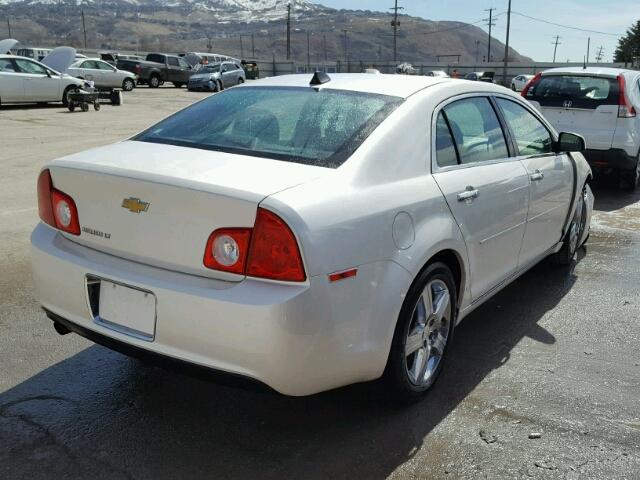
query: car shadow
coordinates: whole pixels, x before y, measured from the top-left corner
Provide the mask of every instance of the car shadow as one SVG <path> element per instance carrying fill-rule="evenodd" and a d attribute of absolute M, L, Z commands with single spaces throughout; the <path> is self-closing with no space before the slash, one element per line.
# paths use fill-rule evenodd
<path fill-rule="evenodd" d="M 591 187 L 595 197 L 594 209 L 598 211 L 609 212 L 621 209 L 629 205 L 640 202 L 640 187 L 633 192 L 625 189 L 620 188 L 618 175 L 613 174 L 608 175 L 597 176 L 591 184 Z"/>
<path fill-rule="evenodd" d="M 39 103 L 37 104 L 2 104 L 0 107 L 0 111 L 30 110 L 43 109 L 47 109 L 64 108 L 61 103 Z"/>
<path fill-rule="evenodd" d="M 0 394 L 0 433 L 12 447 L 0 455 L 0 474 L 4 469 L 12 479 L 18 470 L 23 478 L 79 477 L 112 478 L 358 478 L 383 479 L 414 456 L 430 439 L 426 437 L 490 374 L 510 361 L 512 349 L 526 337 L 545 344 L 555 344 L 554 335 L 538 323 L 570 291 L 575 281 L 573 267 L 559 268 L 543 262 L 475 311 L 457 327 L 450 354 L 439 381 L 424 402 L 402 407 L 388 401 L 380 382 L 352 386 L 309 397 L 296 398 L 227 387 L 151 367 L 98 346 L 91 346 Z M 428 462 L 439 467 L 442 445 L 430 442 Z"/>

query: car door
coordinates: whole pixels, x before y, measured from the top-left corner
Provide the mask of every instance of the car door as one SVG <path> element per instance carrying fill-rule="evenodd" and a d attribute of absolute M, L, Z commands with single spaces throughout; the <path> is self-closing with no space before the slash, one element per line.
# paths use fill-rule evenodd
<path fill-rule="evenodd" d="M 433 176 L 440 188 L 465 240 L 470 264 L 471 292 L 473 298 L 477 299 L 504 281 L 516 272 L 527 217 L 529 198 L 529 181 L 527 172 L 522 163 L 511 156 L 505 134 L 494 107 L 487 96 L 467 96 L 462 98 L 450 100 L 437 111 L 433 128 L 435 134 Z"/>
<path fill-rule="evenodd" d="M 236 84 L 235 77 L 234 69 L 232 63 L 224 63 L 222 66 L 222 73 L 221 73 L 224 85 L 226 87 L 232 86 Z"/>
<path fill-rule="evenodd" d="M 98 61 L 91 60 L 87 60 L 82 63 L 83 79 L 94 81 L 94 86 L 99 87 L 103 85 L 104 81 L 102 72 L 98 64 Z"/>
<path fill-rule="evenodd" d="M 24 81 L 23 76 L 19 71 L 11 58 L 0 58 L 0 101 L 5 103 L 22 101 L 24 97 Z"/>
<path fill-rule="evenodd" d="M 188 83 L 188 81 L 192 73 L 192 70 L 189 64 L 182 58 L 177 58 L 178 61 L 180 73 L 180 81 L 184 83 Z"/>
<path fill-rule="evenodd" d="M 17 68 L 21 71 L 24 88 L 24 96 L 23 98 L 25 102 L 37 102 L 60 101 L 62 93 L 60 91 L 60 77 L 48 70 L 45 66 L 30 60 L 21 58 L 14 59 Z"/>
<path fill-rule="evenodd" d="M 562 239 L 564 226 L 574 191 L 574 165 L 568 154 L 553 153 L 553 136 L 540 119 L 531 111 L 515 101 L 507 98 L 497 97 L 496 102 L 500 109 L 515 145 L 519 159 L 526 169 L 529 176 L 529 210 L 519 265 L 524 266 L 538 259 L 546 253 Z"/>
<path fill-rule="evenodd" d="M 167 57 L 168 80 L 172 82 L 181 82 L 182 74 L 180 70 L 178 58 L 174 57 Z"/>
<path fill-rule="evenodd" d="M 95 63 L 99 70 L 99 74 L 101 79 L 100 84 L 101 87 L 110 88 L 115 88 L 121 86 L 122 82 L 119 75 L 114 67 L 107 62 L 103 61 L 96 61 Z"/>

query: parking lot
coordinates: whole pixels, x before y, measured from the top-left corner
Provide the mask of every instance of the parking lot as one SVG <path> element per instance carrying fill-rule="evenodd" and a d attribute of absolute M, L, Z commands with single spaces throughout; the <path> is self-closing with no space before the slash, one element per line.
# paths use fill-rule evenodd
<path fill-rule="evenodd" d="M 169 114 L 207 95 L 170 87 L 157 89 L 139 88 L 125 95 L 125 105 L 84 113 L 70 113 L 60 105 L 3 107 L 0 111 L 1 153 L 0 206 L 0 479 L 71 478 L 507 478 L 640 478 L 640 194 L 618 190 L 615 181 L 599 180 L 595 183 L 596 206 L 590 240 L 570 269 L 540 264 L 468 317 L 456 331 L 450 357 L 437 387 L 424 402 L 405 408 L 390 404 L 377 384 L 358 385 L 310 397 L 290 398 L 259 391 L 233 388 L 152 367 L 96 345 L 76 335 L 58 336 L 33 297 L 28 236 L 38 220 L 35 189 L 38 170 L 53 158 L 124 139 Z"/>

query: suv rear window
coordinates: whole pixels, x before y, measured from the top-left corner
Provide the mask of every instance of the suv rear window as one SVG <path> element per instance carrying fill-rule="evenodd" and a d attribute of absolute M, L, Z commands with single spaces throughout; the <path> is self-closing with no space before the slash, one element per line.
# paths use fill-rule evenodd
<path fill-rule="evenodd" d="M 531 86 L 526 95 L 527 99 L 539 102 L 541 106 L 578 108 L 587 109 L 594 109 L 602 105 L 618 105 L 619 87 L 617 79 L 604 77 L 575 75 L 548 75 L 541 77 L 537 83 Z M 565 102 L 571 102 L 570 106 Z"/>
<path fill-rule="evenodd" d="M 271 158 L 305 164 L 336 168 L 345 162 L 378 125 L 402 102 L 401 98 L 374 94 L 326 89 L 317 90 L 306 87 L 244 87 L 230 89 L 199 102 L 179 112 L 137 136 L 134 140 Z"/>

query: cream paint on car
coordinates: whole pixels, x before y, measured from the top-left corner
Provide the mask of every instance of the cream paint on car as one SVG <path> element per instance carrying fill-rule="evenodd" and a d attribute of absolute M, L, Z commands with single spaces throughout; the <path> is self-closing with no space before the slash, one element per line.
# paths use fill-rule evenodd
<path fill-rule="evenodd" d="M 356 382 L 378 379 L 384 371 L 401 306 L 414 280 L 433 256 L 447 250 L 458 259 L 461 275 L 457 306 L 460 320 L 527 269 L 560 248 L 565 222 L 549 216 L 528 217 L 532 181 L 525 158 L 507 158 L 485 163 L 439 168 L 435 155 L 435 123 L 438 113 L 455 99 L 501 97 L 528 108 L 521 97 L 489 83 L 453 81 L 439 78 L 337 73 L 325 85 L 309 86 L 310 75 L 276 77 L 228 90 L 277 87 L 383 94 L 403 99 L 397 108 L 381 122 L 341 166 L 332 168 L 180 146 L 128 141 L 63 158 L 48 164 L 54 185 L 77 201 L 80 225 L 110 235 L 109 239 L 94 234 L 66 235 L 42 223 L 32 233 L 32 258 L 37 297 L 46 309 L 80 327 L 133 346 L 177 359 L 257 379 L 286 395 L 306 395 Z M 258 207 L 277 214 L 290 227 L 300 248 L 306 279 L 301 282 L 284 282 L 210 270 L 201 265 L 207 234 L 220 227 L 252 228 Z M 152 341 L 96 321 L 87 302 L 88 277 L 102 279 L 156 295 L 157 317 Z M 567 218 L 591 171 L 580 154 L 556 154 L 567 173 L 553 184 L 567 195 L 561 207 Z M 549 222 L 548 234 L 536 237 L 541 250 L 523 263 L 518 260 L 528 222 Z M 120 206 L 130 196 L 149 203 L 147 211 L 138 214 Z M 340 281 L 330 281 L 329 274 L 357 269 L 357 274 Z M 478 197 L 462 202 L 456 198 L 470 187 L 478 188 Z M 522 203 L 509 203 L 515 185 Z M 555 138 L 556 133 L 543 119 L 539 119 Z"/>

